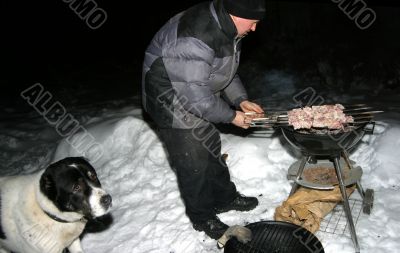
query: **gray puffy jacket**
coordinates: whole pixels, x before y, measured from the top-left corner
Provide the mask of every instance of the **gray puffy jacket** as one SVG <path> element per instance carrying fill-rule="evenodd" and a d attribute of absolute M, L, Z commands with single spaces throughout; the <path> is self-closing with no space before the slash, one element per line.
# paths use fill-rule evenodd
<path fill-rule="evenodd" d="M 237 32 L 232 20 L 223 7 L 221 0 L 216 0 L 212 2 L 205 2 L 197 5 L 171 18 L 155 35 L 146 51 L 143 66 L 143 107 L 160 128 L 193 128 L 203 126 L 210 123 L 231 123 L 235 116 L 235 110 L 233 106 L 238 107 L 240 103 L 248 97 L 236 72 L 239 64 L 240 52 L 240 40 L 236 38 Z"/>

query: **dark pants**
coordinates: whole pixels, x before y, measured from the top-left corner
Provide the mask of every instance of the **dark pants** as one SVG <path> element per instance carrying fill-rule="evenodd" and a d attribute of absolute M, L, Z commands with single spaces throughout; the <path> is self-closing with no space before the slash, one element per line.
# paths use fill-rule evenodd
<path fill-rule="evenodd" d="M 212 124 L 207 127 L 192 129 L 160 129 L 160 135 L 168 151 L 171 167 L 176 171 L 181 196 L 186 206 L 186 213 L 192 222 L 198 222 L 207 220 L 215 215 L 214 207 L 224 206 L 233 200 L 236 195 L 236 188 L 233 182 L 231 182 L 228 167 L 221 157 L 221 142 L 219 133 Z"/>

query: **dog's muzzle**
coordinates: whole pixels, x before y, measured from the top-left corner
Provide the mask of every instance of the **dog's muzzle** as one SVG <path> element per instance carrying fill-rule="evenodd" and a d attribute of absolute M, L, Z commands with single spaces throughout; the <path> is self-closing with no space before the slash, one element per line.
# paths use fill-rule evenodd
<path fill-rule="evenodd" d="M 111 195 L 107 194 L 107 195 L 102 196 L 100 200 L 100 202 L 101 206 L 105 208 L 106 209 L 110 208 L 112 205 L 112 199 Z"/>

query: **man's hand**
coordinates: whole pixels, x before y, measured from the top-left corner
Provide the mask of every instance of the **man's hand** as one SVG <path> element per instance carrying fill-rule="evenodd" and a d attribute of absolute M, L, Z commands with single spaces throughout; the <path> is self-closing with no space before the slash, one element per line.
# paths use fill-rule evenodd
<path fill-rule="evenodd" d="M 242 110 L 242 111 L 246 113 L 251 112 L 260 113 L 264 113 L 263 109 L 257 104 L 249 101 L 247 100 L 245 100 L 240 103 L 240 107 Z"/>
<path fill-rule="evenodd" d="M 240 107 L 243 111 L 236 111 L 236 115 L 232 123 L 233 124 L 237 126 L 245 129 L 249 128 L 249 124 L 251 123 L 252 116 L 246 116 L 245 112 L 246 113 L 257 113 L 261 114 L 264 113 L 263 109 L 257 104 L 246 100 L 240 103 Z"/>
<path fill-rule="evenodd" d="M 237 126 L 245 129 L 249 128 L 249 123 L 247 119 L 246 118 L 245 113 L 240 111 L 236 111 L 236 115 L 232 123 L 233 124 Z"/>

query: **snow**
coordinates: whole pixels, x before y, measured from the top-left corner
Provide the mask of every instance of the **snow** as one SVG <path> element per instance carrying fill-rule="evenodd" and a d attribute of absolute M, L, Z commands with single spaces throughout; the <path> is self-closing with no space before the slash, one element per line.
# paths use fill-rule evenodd
<path fill-rule="evenodd" d="M 14 113 L 12 117 L 4 117 L 0 124 L 1 164 L 1 174 L 5 175 L 30 173 L 44 168 L 50 163 L 68 156 L 79 156 L 84 155 L 91 160 L 105 189 L 114 199 L 109 223 L 97 232 L 88 232 L 83 236 L 82 243 L 85 252 L 108 253 L 134 252 L 143 253 L 171 252 L 178 253 L 223 252 L 216 247 L 216 241 L 209 238 L 202 232 L 194 231 L 186 215 L 177 185 L 176 177 L 169 165 L 166 153 L 151 123 L 143 119 L 140 104 L 114 106 L 120 104 L 113 101 L 99 105 L 77 107 L 68 110 L 81 124 L 85 131 L 76 133 L 68 138 L 61 138 L 54 127 L 35 111 L 22 113 Z M 365 135 L 361 142 L 351 154 L 350 158 L 363 168 L 362 185 L 375 190 L 374 206 L 370 215 L 361 213 L 356 225 L 356 230 L 362 253 L 378 253 L 397 252 L 400 247 L 400 218 L 398 214 L 400 207 L 400 171 L 397 163 L 400 156 L 400 119 L 394 109 L 391 113 L 382 114 L 377 121 L 373 135 Z M 288 167 L 299 158 L 278 132 L 274 133 L 241 136 L 230 133 L 222 133 L 222 152 L 228 154 L 227 162 L 230 170 L 232 179 L 241 193 L 258 197 L 260 204 L 256 209 L 248 212 L 238 212 L 232 211 L 218 215 L 228 225 L 244 225 L 262 220 L 272 220 L 275 208 L 287 198 L 291 188 L 291 182 L 286 179 Z M 353 243 L 348 235 L 336 235 L 318 232 L 317 234 L 327 253 L 340 253 L 354 252 Z M 98 146 L 86 145 L 85 140 L 90 135 Z M 14 112 L 9 107 L 8 112 Z"/>

